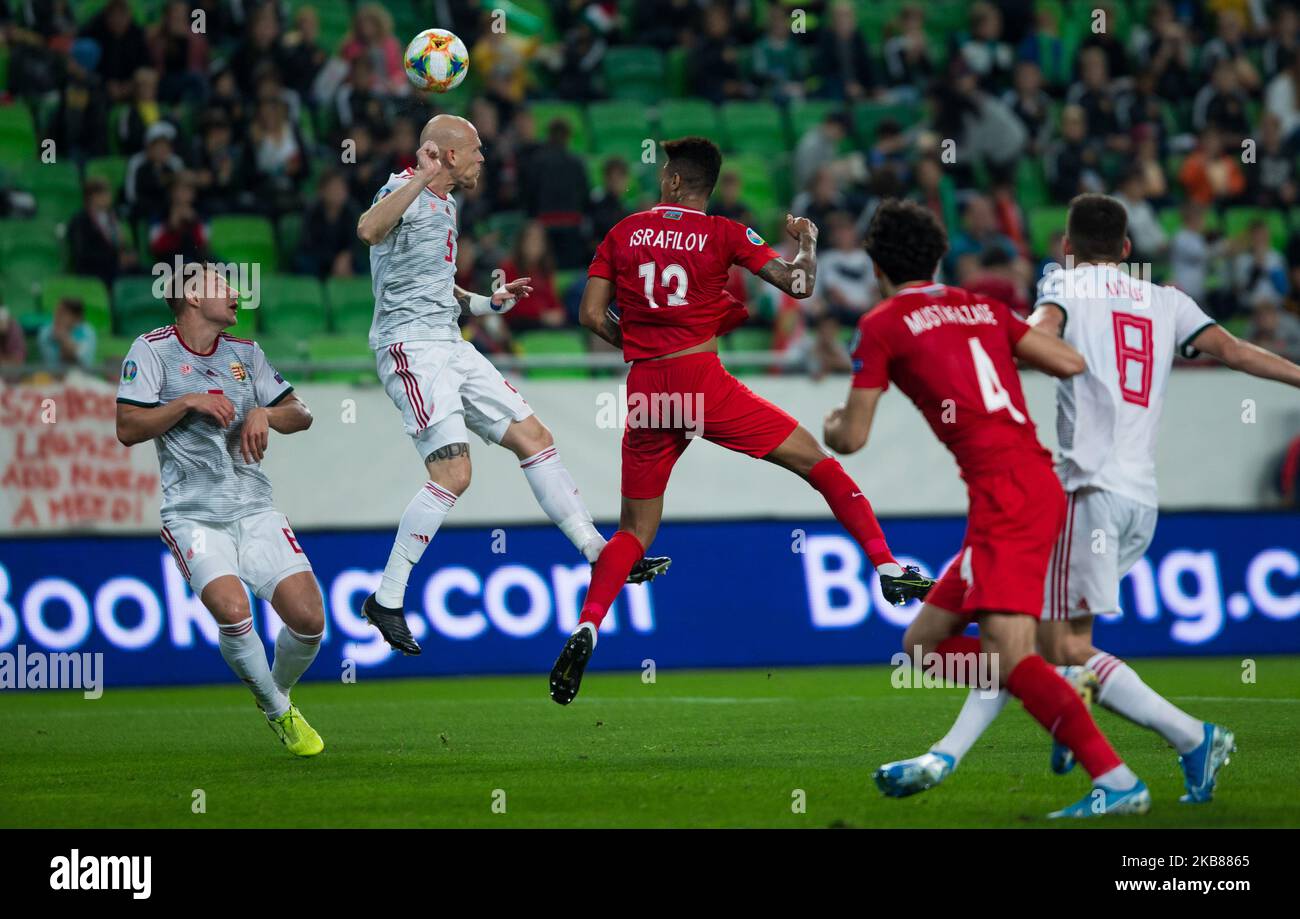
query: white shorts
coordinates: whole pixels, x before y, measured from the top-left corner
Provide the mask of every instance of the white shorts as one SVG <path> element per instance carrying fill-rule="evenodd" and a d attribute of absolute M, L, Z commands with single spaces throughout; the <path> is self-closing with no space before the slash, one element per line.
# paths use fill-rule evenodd
<path fill-rule="evenodd" d="M 1042 621 L 1060 621 L 1119 612 L 1119 586 L 1121 578 L 1141 559 L 1152 540 L 1158 516 L 1156 508 L 1104 489 L 1085 487 L 1067 495 L 1066 521 L 1054 549 L 1045 584 L 1045 596 Z"/>
<path fill-rule="evenodd" d="M 436 450 L 449 444 L 467 442 L 467 428 L 489 444 L 499 444 L 510 424 L 528 417 L 534 413 L 518 392 L 485 357 L 465 340 L 452 341 L 416 341 L 394 344 L 377 352 L 377 371 L 389 396 L 401 412 L 406 433 L 411 436 L 422 460 Z"/>
<path fill-rule="evenodd" d="M 269 601 L 279 583 L 291 574 L 313 570 L 285 516 L 277 511 L 266 511 L 227 522 L 218 523 L 190 521 L 178 518 L 164 520 L 161 538 L 171 551 L 178 569 L 197 596 L 210 582 L 221 576 L 233 575 L 251 587 L 258 598 Z"/>

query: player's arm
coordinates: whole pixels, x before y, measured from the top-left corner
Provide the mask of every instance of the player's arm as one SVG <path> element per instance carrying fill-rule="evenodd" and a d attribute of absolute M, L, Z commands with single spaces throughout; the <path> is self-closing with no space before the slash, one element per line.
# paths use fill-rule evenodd
<path fill-rule="evenodd" d="M 1042 302 L 1034 310 L 1028 319 L 1029 325 L 1057 338 L 1062 337 L 1066 316 L 1064 309 L 1056 303 L 1050 302 Z"/>
<path fill-rule="evenodd" d="M 417 150 L 417 166 L 410 181 L 376 201 L 358 220 L 357 237 L 368 246 L 373 246 L 383 241 L 398 223 L 406 211 L 443 167 L 438 157 L 438 147 L 432 141 L 428 141 Z"/>
<path fill-rule="evenodd" d="M 453 296 L 462 309 L 478 316 L 508 313 L 519 300 L 531 295 L 530 277 L 522 277 L 500 286 L 490 297 L 468 291 L 458 286 L 453 285 Z"/>
<path fill-rule="evenodd" d="M 1300 366 L 1283 357 L 1250 342 L 1241 340 L 1218 325 L 1211 325 L 1192 338 L 1189 344 L 1194 351 L 1209 354 L 1233 369 L 1258 377 L 1300 387 Z"/>
<path fill-rule="evenodd" d="M 792 260 L 775 257 L 762 266 L 757 273 L 759 277 L 791 296 L 801 300 L 811 296 L 815 285 L 817 265 L 816 246 L 818 230 L 815 224 L 807 218 L 795 218 L 787 213 L 786 232 L 799 243 L 799 251 Z"/>
<path fill-rule="evenodd" d="M 830 449 L 840 454 L 847 455 L 861 450 L 867 444 L 877 404 L 884 390 L 878 387 L 868 388 L 853 387 L 845 404 L 832 410 L 824 419 L 823 440 Z"/>
<path fill-rule="evenodd" d="M 1017 357 L 1029 365 L 1058 378 L 1070 377 L 1083 372 L 1087 369 L 1085 360 L 1079 352 L 1060 338 L 1037 327 L 1029 327 L 1014 346 L 1014 352 Z"/>
<path fill-rule="evenodd" d="M 614 284 L 608 279 L 596 275 L 588 278 L 580 305 L 580 322 L 586 328 L 615 347 L 621 349 L 623 344 L 620 326 L 610 313 L 609 308 L 614 296 Z"/>
<path fill-rule="evenodd" d="M 314 419 L 307 406 L 291 392 L 273 405 L 257 407 L 251 410 L 245 420 L 241 430 L 241 452 L 246 463 L 260 462 L 264 456 L 269 443 L 269 429 L 281 434 L 290 434 L 309 429 Z"/>
<path fill-rule="evenodd" d="M 116 431 L 118 440 L 125 446 L 131 446 L 160 436 L 177 424 L 191 411 L 205 415 L 222 427 L 228 427 L 235 419 L 235 408 L 227 397 L 221 394 L 201 393 L 189 393 L 177 399 L 155 406 L 142 406 L 119 401 L 116 407 Z"/>

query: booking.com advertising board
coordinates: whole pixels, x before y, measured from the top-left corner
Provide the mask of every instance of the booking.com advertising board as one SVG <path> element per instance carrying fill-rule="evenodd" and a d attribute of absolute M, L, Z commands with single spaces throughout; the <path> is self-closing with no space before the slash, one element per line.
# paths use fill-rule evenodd
<path fill-rule="evenodd" d="M 651 585 L 626 590 L 605 623 L 592 669 L 639 669 L 648 658 L 659 668 L 885 663 L 896 652 L 915 608 L 887 606 L 860 551 L 833 520 L 665 524 L 653 548 L 674 557 L 673 569 Z M 321 584 L 327 612 L 327 637 L 307 679 L 357 678 L 482 673 L 546 673 L 577 616 L 589 572 L 558 530 L 528 526 L 496 530 L 445 528 L 413 575 L 407 606 L 424 655 L 410 659 L 391 652 L 356 611 L 375 585 L 392 536 L 384 532 L 298 533 Z M 102 652 L 104 686 L 212 682 L 228 680 L 212 619 L 182 581 L 161 542 L 143 537 L 0 539 L 0 652 Z M 1300 522 L 1294 514 L 1230 513 L 1164 514 L 1149 553 L 1122 582 L 1122 616 L 1098 626 L 1097 644 L 1121 656 L 1300 653 Z M 964 520 L 947 518 L 885 521 L 891 544 L 929 572 L 939 571 L 960 544 Z M 280 623 L 259 603 L 259 629 L 269 641 Z"/>

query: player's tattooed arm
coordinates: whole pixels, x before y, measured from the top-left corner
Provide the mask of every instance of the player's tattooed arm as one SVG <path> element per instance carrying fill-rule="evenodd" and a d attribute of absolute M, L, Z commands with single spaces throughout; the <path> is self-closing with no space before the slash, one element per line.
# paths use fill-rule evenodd
<path fill-rule="evenodd" d="M 600 277 L 589 277 L 583 295 L 580 306 L 580 322 L 586 328 L 615 347 L 621 349 L 623 345 L 621 327 L 610 311 L 610 306 L 613 300 L 614 286 L 610 280 Z"/>
<path fill-rule="evenodd" d="M 799 251 L 793 259 L 789 260 L 778 257 L 767 262 L 758 272 L 758 276 L 787 294 L 798 299 L 804 299 L 811 296 L 815 286 L 817 266 L 816 245 L 818 233 L 816 225 L 807 218 L 796 218 L 787 214 L 786 232 L 799 243 Z"/>
<path fill-rule="evenodd" d="M 428 141 L 417 150 L 417 167 L 410 181 L 374 202 L 371 207 L 360 216 L 357 226 L 357 237 L 369 246 L 374 246 L 383 241 L 401 220 L 406 211 L 441 169 L 437 145 Z"/>

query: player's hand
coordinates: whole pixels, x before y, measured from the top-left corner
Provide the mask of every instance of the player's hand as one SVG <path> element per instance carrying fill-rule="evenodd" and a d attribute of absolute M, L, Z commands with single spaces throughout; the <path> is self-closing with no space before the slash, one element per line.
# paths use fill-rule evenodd
<path fill-rule="evenodd" d="M 261 461 L 265 454 L 269 440 L 269 413 L 265 407 L 258 407 L 251 411 L 245 421 L 241 430 L 240 447 L 245 463 L 250 464 Z"/>
<path fill-rule="evenodd" d="M 513 280 L 494 291 L 490 299 L 496 312 L 503 313 L 509 312 L 513 308 L 517 301 L 530 295 L 533 290 L 530 277 L 524 277 Z"/>
<path fill-rule="evenodd" d="M 195 393 L 188 396 L 188 409 L 210 418 L 222 427 L 227 427 L 235 421 L 235 408 L 231 402 L 225 395 L 218 393 Z"/>
<path fill-rule="evenodd" d="M 418 171 L 431 179 L 441 170 L 442 166 L 439 149 L 435 141 L 429 140 L 422 144 L 416 151 Z"/>
<path fill-rule="evenodd" d="M 812 243 L 816 243 L 818 236 L 818 228 L 809 218 L 803 217 L 796 218 L 787 213 L 786 222 L 786 232 L 793 239 L 800 241 L 806 236 Z"/>
<path fill-rule="evenodd" d="M 823 427 L 823 442 L 835 452 L 840 453 L 846 452 L 840 439 L 843 418 L 846 407 L 841 405 L 831 410 L 825 417 Z"/>

